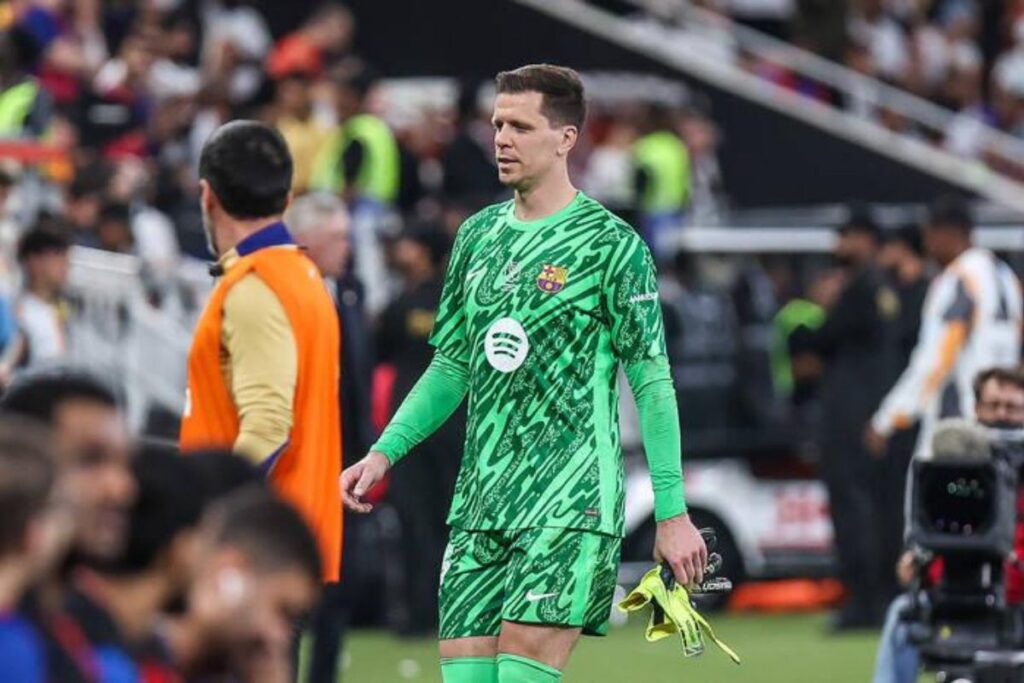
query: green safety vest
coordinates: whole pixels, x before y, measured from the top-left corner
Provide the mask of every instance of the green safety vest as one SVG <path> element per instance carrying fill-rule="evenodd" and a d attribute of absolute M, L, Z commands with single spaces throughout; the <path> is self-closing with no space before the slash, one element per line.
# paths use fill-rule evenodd
<path fill-rule="evenodd" d="M 777 312 L 773 320 L 775 331 L 771 354 L 772 371 L 775 387 L 780 394 L 787 396 L 792 394 L 794 382 L 792 375 L 792 368 L 789 350 L 789 339 L 793 332 L 802 327 L 812 330 L 820 328 L 825 323 L 825 310 L 815 303 L 802 299 L 793 299 Z"/>
<path fill-rule="evenodd" d="M 37 84 L 30 80 L 8 88 L 0 94 L 0 137 L 13 137 L 18 136 L 23 132 L 25 121 L 32 108 L 39 90 Z"/>
<path fill-rule="evenodd" d="M 640 205 L 646 212 L 677 212 L 683 209 L 688 199 L 690 180 L 690 166 L 687 148 L 678 136 L 668 131 L 660 131 L 644 136 L 635 143 L 633 153 L 635 165 L 647 174 L 648 182 L 644 194 L 640 199 Z"/>
<path fill-rule="evenodd" d="M 364 150 L 364 158 L 355 183 L 358 194 L 390 205 L 397 199 L 400 180 L 400 161 L 398 145 L 390 129 L 384 121 L 370 114 L 360 114 L 349 119 L 336 131 L 316 160 L 311 183 L 314 189 L 333 191 L 342 191 L 345 185 L 342 163 L 344 152 L 352 141 L 360 141 Z"/>

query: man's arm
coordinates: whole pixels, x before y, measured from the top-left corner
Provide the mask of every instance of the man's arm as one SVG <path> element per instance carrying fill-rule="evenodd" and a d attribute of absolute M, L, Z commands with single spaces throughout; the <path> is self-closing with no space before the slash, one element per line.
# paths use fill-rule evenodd
<path fill-rule="evenodd" d="M 637 407 L 641 433 L 655 497 L 655 518 L 658 522 L 686 513 L 681 453 L 681 432 L 676 398 L 667 357 L 660 356 L 649 360 L 626 363 L 624 367 Z"/>
<path fill-rule="evenodd" d="M 225 298 L 222 339 L 230 360 L 230 389 L 239 413 L 240 430 L 232 449 L 269 471 L 277 455 L 287 446 L 293 423 L 293 409 L 298 370 L 298 355 L 293 331 L 282 304 L 266 283 L 253 273 L 239 280 Z"/>
<path fill-rule="evenodd" d="M 658 523 L 655 552 L 656 560 L 669 562 L 680 584 L 701 583 L 707 559 L 705 544 L 686 513 L 682 471 L 681 440 L 677 404 L 666 352 L 664 327 L 658 295 L 655 268 L 648 248 L 636 235 L 622 241 L 622 247 L 615 253 L 605 278 L 603 304 L 610 323 L 613 351 L 625 370 L 637 404 L 642 438 L 655 496 L 655 516 Z"/>
<path fill-rule="evenodd" d="M 469 380 L 469 369 L 467 363 L 447 357 L 439 350 L 428 367 L 407 396 L 377 442 L 371 447 L 371 451 L 379 452 L 385 455 L 392 466 L 411 450 L 441 427 L 460 405 L 468 390 Z"/>
<path fill-rule="evenodd" d="M 958 282 L 952 300 L 947 303 L 940 321 L 922 319 L 922 327 L 918 342 L 912 353 L 908 366 L 884 399 L 871 421 L 871 432 L 884 439 L 897 429 L 909 427 L 919 418 L 925 408 L 944 384 L 965 344 L 970 333 L 975 304 L 975 295 L 968 280 L 961 278 Z"/>

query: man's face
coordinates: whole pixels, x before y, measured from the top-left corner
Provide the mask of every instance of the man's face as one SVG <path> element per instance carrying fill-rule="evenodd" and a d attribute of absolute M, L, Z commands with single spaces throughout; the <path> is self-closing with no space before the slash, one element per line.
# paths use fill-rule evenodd
<path fill-rule="evenodd" d="M 396 243 L 394 253 L 394 260 L 396 268 L 406 277 L 413 276 L 422 273 L 430 268 L 431 260 L 429 251 L 425 246 L 413 239 L 403 238 Z"/>
<path fill-rule="evenodd" d="M 349 227 L 349 219 L 346 212 L 336 212 L 326 222 L 307 234 L 301 234 L 297 236 L 297 243 L 306 248 L 309 256 L 317 266 L 324 277 L 333 278 L 339 277 L 346 271 L 350 256 Z"/>
<path fill-rule="evenodd" d="M 298 620 L 313 608 L 319 592 L 319 585 L 299 568 L 287 568 L 263 571 L 253 568 L 242 554 L 232 549 L 218 551 L 212 560 L 204 563 L 193 585 L 189 602 L 189 625 L 197 631 L 195 642 L 202 643 L 203 652 L 193 654 L 193 659 L 206 662 L 215 669 L 249 669 L 261 662 L 270 662 L 289 655 L 292 639 Z"/>
<path fill-rule="evenodd" d="M 835 252 L 837 260 L 844 265 L 861 265 L 871 260 L 875 253 L 877 245 L 872 235 L 866 232 L 855 230 L 840 233 Z"/>
<path fill-rule="evenodd" d="M 983 385 L 975 409 L 976 419 L 982 424 L 988 426 L 999 426 L 1009 428 L 1024 428 L 1024 390 L 1011 383 L 1003 382 L 996 379 L 991 379 Z"/>
<path fill-rule="evenodd" d="M 70 260 L 67 250 L 49 250 L 31 256 L 27 259 L 26 266 L 28 277 L 34 286 L 38 286 L 55 293 L 62 291 L 67 283 L 70 267 Z"/>
<path fill-rule="evenodd" d="M 577 131 L 574 126 L 554 126 L 542 112 L 543 96 L 537 92 L 503 93 L 497 95 L 492 120 L 494 131 L 495 154 L 500 183 L 517 190 L 528 190 L 548 175 L 560 159 L 564 159 L 575 143 Z"/>
<path fill-rule="evenodd" d="M 58 483 L 62 496 L 75 516 L 74 546 L 87 558 L 112 559 L 121 551 L 126 538 L 130 510 L 136 496 L 136 484 L 130 468 L 131 454 L 126 428 L 117 409 L 92 400 L 72 399 L 59 406 L 54 417 L 54 430 L 57 448 L 62 458 Z"/>
<path fill-rule="evenodd" d="M 956 258 L 960 241 L 957 228 L 938 224 L 926 226 L 922 233 L 924 244 L 927 254 L 941 265 L 946 266 Z"/>

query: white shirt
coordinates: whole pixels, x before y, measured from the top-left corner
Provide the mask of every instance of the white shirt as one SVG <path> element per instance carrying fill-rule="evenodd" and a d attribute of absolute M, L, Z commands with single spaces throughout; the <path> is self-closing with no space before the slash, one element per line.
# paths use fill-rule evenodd
<path fill-rule="evenodd" d="M 1022 300 L 1020 284 L 1011 269 L 986 249 L 971 248 L 954 260 L 930 285 L 924 304 L 918 343 L 912 354 L 907 368 L 882 402 L 871 423 L 875 431 L 889 436 L 899 425 L 919 420 L 922 425 L 916 450 L 928 450 L 936 421 L 942 417 L 974 415 L 973 381 L 980 371 L 993 367 L 1015 367 L 1020 360 L 1022 312 Z M 965 328 L 966 336 L 961 340 L 959 331 Z"/>
<path fill-rule="evenodd" d="M 59 307 L 46 301 L 29 292 L 23 292 L 17 301 L 16 314 L 20 331 L 26 340 L 28 351 L 28 368 L 59 359 L 67 353 L 67 341 L 64 325 Z"/>

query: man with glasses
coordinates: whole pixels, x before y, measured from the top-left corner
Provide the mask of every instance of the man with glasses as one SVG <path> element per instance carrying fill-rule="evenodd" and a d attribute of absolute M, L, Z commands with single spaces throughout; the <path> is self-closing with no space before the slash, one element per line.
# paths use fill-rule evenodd
<path fill-rule="evenodd" d="M 1019 369 L 995 367 L 987 369 L 978 374 L 973 384 L 975 403 L 975 419 L 983 426 L 998 429 L 1024 429 L 1024 374 Z M 901 594 L 890 605 L 881 637 L 873 683 L 914 683 L 918 678 L 919 656 L 918 649 L 907 641 L 906 625 L 900 621 L 900 615 L 909 604 L 909 596 Z M 1017 562 L 1008 562 L 1006 569 L 1006 597 L 1008 604 L 1024 604 L 1024 573 Z M 900 584 L 906 588 L 914 574 L 914 555 L 908 549 L 901 558 L 896 569 Z M 1018 557 L 1024 557 L 1024 526 L 1018 523 L 1015 553 Z M 1018 496 L 1018 520 L 1024 510 L 1024 489 Z"/>

